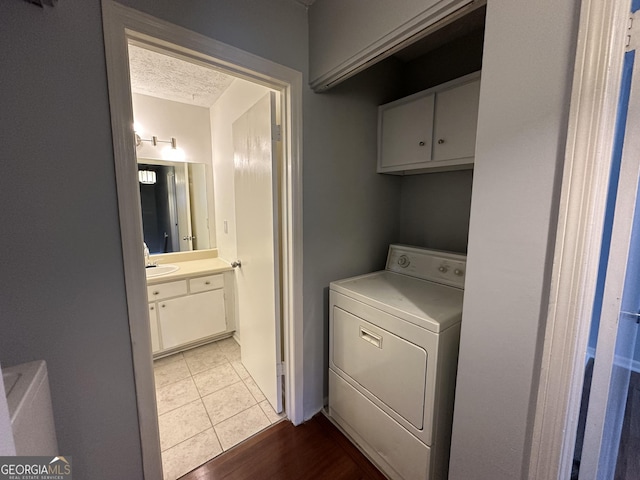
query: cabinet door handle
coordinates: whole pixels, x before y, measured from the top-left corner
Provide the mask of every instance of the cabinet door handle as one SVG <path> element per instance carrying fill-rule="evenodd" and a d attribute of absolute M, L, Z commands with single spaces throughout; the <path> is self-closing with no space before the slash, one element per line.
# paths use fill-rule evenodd
<path fill-rule="evenodd" d="M 419 146 L 425 146 L 425 142 L 424 141 L 420 141 L 419 144 Z"/>
<path fill-rule="evenodd" d="M 163 304 L 161 306 L 162 308 L 166 308 L 164 307 L 167 305 Z"/>
<path fill-rule="evenodd" d="M 150 307 L 150 310 L 154 310 L 154 307 Z"/>
<path fill-rule="evenodd" d="M 445 140 L 444 139 L 440 139 L 436 142 L 439 144 L 444 144 L 445 142 Z"/>

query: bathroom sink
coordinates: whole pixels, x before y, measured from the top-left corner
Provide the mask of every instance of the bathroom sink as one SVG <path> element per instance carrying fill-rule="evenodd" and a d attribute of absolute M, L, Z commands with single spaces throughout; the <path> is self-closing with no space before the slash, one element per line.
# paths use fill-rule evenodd
<path fill-rule="evenodd" d="M 159 265 L 155 267 L 146 268 L 146 277 L 149 278 L 165 275 L 172 273 L 178 270 L 180 266 L 169 264 L 164 265 Z"/>

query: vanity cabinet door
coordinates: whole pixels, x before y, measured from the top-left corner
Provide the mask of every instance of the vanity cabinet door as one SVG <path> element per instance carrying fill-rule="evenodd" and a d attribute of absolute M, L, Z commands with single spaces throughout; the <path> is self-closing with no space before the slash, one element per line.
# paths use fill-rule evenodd
<path fill-rule="evenodd" d="M 158 326 L 157 311 L 157 304 L 152 302 L 149 306 L 149 315 L 151 336 L 152 352 L 155 353 L 160 351 L 160 346 Z"/>
<path fill-rule="evenodd" d="M 476 80 L 456 87 L 445 90 L 436 94 L 435 107 L 433 158 L 434 162 L 474 157 L 477 125 L 480 81 Z"/>
<path fill-rule="evenodd" d="M 206 337 L 220 333 L 226 330 L 226 324 L 224 300 L 224 289 L 219 289 L 158 302 L 158 313 L 163 349 L 168 349 L 199 340 Z"/>

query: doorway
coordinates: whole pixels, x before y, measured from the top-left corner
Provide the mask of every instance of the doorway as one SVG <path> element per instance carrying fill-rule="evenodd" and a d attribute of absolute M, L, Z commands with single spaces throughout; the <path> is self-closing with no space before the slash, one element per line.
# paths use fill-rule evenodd
<path fill-rule="evenodd" d="M 142 237 L 140 199 L 134 145 L 131 140 L 134 134 L 126 47 L 130 43 L 141 44 L 204 67 L 223 71 L 237 78 L 268 88 L 279 97 L 276 106 L 280 116 L 282 165 L 274 179 L 280 186 L 280 198 L 274 202 L 274 237 L 277 250 L 274 263 L 281 273 L 275 278 L 274 285 L 281 288 L 276 297 L 282 320 L 281 331 L 275 335 L 273 371 L 280 375 L 272 383 L 284 386 L 284 403 L 287 417 L 296 425 L 302 422 L 301 381 L 301 261 L 301 173 L 300 164 L 301 108 L 301 74 L 297 72 L 127 8 L 106 0 L 103 4 L 104 24 L 116 173 L 123 250 L 125 278 L 133 352 L 134 367 L 145 475 L 149 478 L 161 478 L 160 448 L 151 356 L 151 344 L 146 302 L 146 279 L 139 265 L 143 262 L 141 243 Z"/>
<path fill-rule="evenodd" d="M 159 292 L 178 282 L 190 291 L 185 297 L 178 292 L 157 302 L 155 297 L 149 296 L 151 330 L 157 332 L 153 343 L 154 371 L 162 461 L 165 480 L 174 480 L 284 417 L 282 383 L 276 371 L 281 360 L 279 289 L 281 283 L 278 236 L 280 184 L 277 180 L 281 169 L 280 141 L 274 133 L 279 123 L 278 91 L 229 74 L 224 70 L 196 64 L 139 41 L 129 41 L 128 50 L 144 241 L 150 251 L 147 286 Z M 171 277 L 156 276 L 157 269 L 168 264 L 179 268 Z M 222 288 L 202 291 L 197 282 L 215 284 L 218 280 Z M 180 277 L 181 264 L 192 272 L 188 278 Z M 228 266 L 219 274 L 219 264 Z"/>

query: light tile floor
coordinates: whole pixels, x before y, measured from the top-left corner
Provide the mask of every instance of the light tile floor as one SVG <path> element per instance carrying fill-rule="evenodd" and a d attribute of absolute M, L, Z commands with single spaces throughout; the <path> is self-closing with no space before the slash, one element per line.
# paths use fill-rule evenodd
<path fill-rule="evenodd" d="M 281 420 L 283 416 L 277 415 L 240 361 L 240 347 L 232 337 L 154 361 L 156 391 L 164 480 L 174 480 L 271 425 Z"/>

